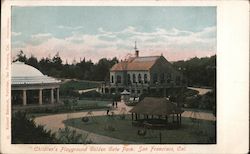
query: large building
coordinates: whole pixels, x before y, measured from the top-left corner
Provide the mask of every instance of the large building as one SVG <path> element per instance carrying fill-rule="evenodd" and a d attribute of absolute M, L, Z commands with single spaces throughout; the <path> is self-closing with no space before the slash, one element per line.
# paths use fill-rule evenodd
<path fill-rule="evenodd" d="M 126 89 L 128 91 L 133 95 L 138 96 L 145 92 L 157 92 L 161 93 L 166 96 L 169 89 L 174 88 L 183 87 L 187 85 L 185 79 L 181 73 L 174 69 L 171 63 L 167 61 L 163 55 L 159 56 L 152 56 L 140 57 L 139 52 L 135 45 L 135 56 L 127 59 L 116 64 L 111 68 L 110 73 L 110 82 L 103 85 L 101 89 L 102 93 L 119 93 Z"/>
<path fill-rule="evenodd" d="M 13 105 L 22 105 L 24 106 L 34 104 L 32 105 L 37 105 L 50 104 L 59 103 L 59 93 L 60 81 L 58 80 L 42 74 L 39 70 L 29 65 L 25 64 L 22 62 L 17 61 L 11 64 L 11 100 Z"/>

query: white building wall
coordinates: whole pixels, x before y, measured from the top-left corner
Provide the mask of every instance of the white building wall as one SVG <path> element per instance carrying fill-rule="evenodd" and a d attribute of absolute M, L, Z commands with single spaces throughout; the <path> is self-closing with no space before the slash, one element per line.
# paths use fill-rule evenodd
<path fill-rule="evenodd" d="M 135 74 L 136 78 L 135 82 L 136 81 L 138 83 L 139 83 L 138 76 L 140 73 L 141 75 L 141 79 L 143 83 L 144 84 L 145 84 L 144 79 L 144 74 L 147 74 L 147 78 L 148 82 L 147 85 L 149 83 L 150 79 L 150 75 L 149 71 L 128 71 L 127 74 L 130 74 L 130 80 L 132 85 L 135 84 L 137 83 L 134 83 L 133 82 L 133 74 Z"/>
<path fill-rule="evenodd" d="M 125 74 L 121 71 L 116 71 L 118 72 L 110 72 L 110 83 L 111 85 L 115 85 L 117 81 L 118 80 L 116 80 L 118 75 L 122 76 L 121 77 L 121 83 L 119 84 L 124 84 L 124 78 L 123 74 Z M 112 84 L 112 75 L 113 77 L 113 81 L 114 81 Z"/>

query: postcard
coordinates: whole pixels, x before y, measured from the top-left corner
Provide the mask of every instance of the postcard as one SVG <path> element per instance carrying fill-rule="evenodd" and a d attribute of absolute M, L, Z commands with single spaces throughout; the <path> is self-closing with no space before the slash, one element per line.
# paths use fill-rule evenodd
<path fill-rule="evenodd" d="M 2 15 L 1 90 L 1 153 L 8 153 L 233 153 L 238 152 L 247 154 L 249 143 L 249 66 L 249 3 L 243 1 L 237 2 L 213 1 L 101 1 L 47 1 L 3 1 Z"/>

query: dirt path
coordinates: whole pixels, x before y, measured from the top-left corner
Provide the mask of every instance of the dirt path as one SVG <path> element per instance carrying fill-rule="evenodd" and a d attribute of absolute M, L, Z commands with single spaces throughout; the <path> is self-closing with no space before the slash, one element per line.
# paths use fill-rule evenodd
<path fill-rule="evenodd" d="M 61 128 L 61 129 L 65 128 L 65 126 L 63 122 L 65 120 L 74 118 L 78 118 L 82 117 L 86 115 L 88 111 L 83 111 L 85 112 L 71 113 L 67 113 L 51 115 L 34 118 L 37 125 L 44 125 L 45 129 L 51 130 L 53 132 L 57 133 L 58 129 Z M 84 130 L 78 129 L 73 127 L 69 127 L 70 129 L 75 130 L 79 133 L 82 134 L 89 133 L 88 138 L 86 139 L 90 139 L 95 143 L 126 143 L 125 141 L 113 138 L 106 136 L 101 135 L 88 132 Z M 118 104 L 118 108 L 116 108 L 110 112 L 114 111 L 114 114 L 119 114 L 122 108 L 126 107 L 126 111 L 128 111 L 132 108 L 127 106 L 123 103 L 119 102 Z M 102 111 L 93 111 L 93 115 L 95 116 L 99 116 L 106 115 L 106 111 L 104 110 Z"/>
<path fill-rule="evenodd" d="M 82 111 L 84 112 L 72 113 L 67 113 L 51 115 L 39 117 L 35 118 L 36 125 L 37 124 L 46 126 L 45 127 L 45 129 L 49 129 L 53 132 L 57 132 L 59 128 L 65 128 L 65 126 L 63 122 L 65 120 L 74 118 L 78 118 L 82 117 L 87 114 L 88 111 Z M 101 135 L 88 132 L 87 131 L 71 127 L 69 127 L 73 130 L 75 130 L 79 133 L 81 133 L 85 134 L 86 133 L 90 133 L 87 139 L 91 139 L 94 143 L 125 143 L 127 142 L 117 139 L 106 136 Z M 210 113 L 198 112 L 196 118 L 199 119 L 209 120 L 214 121 L 216 120 L 212 113 Z M 112 111 L 116 114 L 120 114 L 121 109 L 124 108 L 125 108 L 127 112 L 133 107 L 127 106 L 121 102 L 118 103 L 118 108 L 116 108 L 113 110 Z M 102 111 L 94 111 L 92 112 L 94 116 L 99 116 L 106 115 L 106 111 L 104 110 Z M 186 111 L 181 115 L 184 117 L 190 117 L 193 113 L 190 111 Z"/>
<path fill-rule="evenodd" d="M 78 90 L 78 93 L 83 94 L 81 93 L 85 93 L 91 91 L 97 91 L 99 89 L 97 88 L 92 88 L 90 89 Z"/>
<path fill-rule="evenodd" d="M 200 88 L 188 87 L 188 89 L 190 89 L 195 90 L 199 92 L 199 95 L 203 95 L 207 93 L 207 92 L 211 92 L 213 90 L 211 89 Z"/>

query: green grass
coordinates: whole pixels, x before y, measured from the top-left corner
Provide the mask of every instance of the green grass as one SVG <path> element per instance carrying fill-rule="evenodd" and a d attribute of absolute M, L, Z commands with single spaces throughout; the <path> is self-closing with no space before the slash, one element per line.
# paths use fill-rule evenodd
<path fill-rule="evenodd" d="M 140 128 L 133 126 L 132 125 L 130 116 L 126 116 L 125 120 L 121 120 L 118 116 L 114 116 L 114 120 L 110 120 L 105 116 L 98 116 L 94 118 L 96 119 L 97 123 L 92 122 L 84 123 L 81 120 L 81 118 L 71 119 L 64 121 L 65 124 L 74 127 L 81 129 L 98 134 L 115 138 L 123 140 L 127 143 L 160 143 L 159 135 L 160 131 L 159 130 L 147 131 L 147 135 L 143 137 L 137 135 L 137 132 Z M 199 143 L 208 144 L 215 143 L 215 125 L 210 121 L 201 120 L 199 125 L 193 124 L 189 118 L 182 118 L 182 127 L 178 129 L 174 130 L 161 130 L 162 138 L 162 143 L 170 143 L 168 144 L 177 143 Z M 114 131 L 108 131 L 103 128 L 107 125 L 112 125 L 116 130 Z"/>
<path fill-rule="evenodd" d="M 89 81 L 69 81 L 65 83 L 60 86 L 60 89 L 63 90 L 71 89 L 74 90 L 82 90 L 86 89 L 97 88 L 100 84 L 99 82 Z"/>
<path fill-rule="evenodd" d="M 103 101 L 89 100 L 78 100 L 77 103 L 77 107 L 81 107 L 92 106 L 103 107 L 107 107 L 107 105 L 113 103 L 110 101 Z"/>
<path fill-rule="evenodd" d="M 105 110 L 109 108 L 108 105 L 109 104 L 113 102 L 109 101 L 104 101 L 86 100 L 78 100 L 78 102 L 76 106 L 72 106 L 72 108 L 69 107 L 71 106 L 65 106 L 63 105 L 55 107 L 47 107 L 41 108 L 37 107 L 24 110 L 27 112 L 28 118 L 32 118 L 36 117 L 49 115 L 54 114 L 68 113 L 85 111 L 88 110 L 93 110 L 91 111 L 98 110 Z"/>

